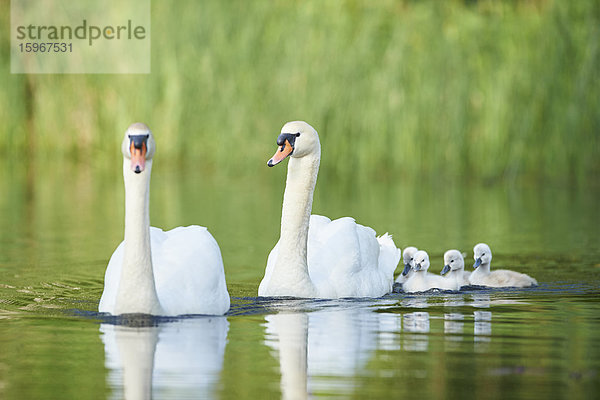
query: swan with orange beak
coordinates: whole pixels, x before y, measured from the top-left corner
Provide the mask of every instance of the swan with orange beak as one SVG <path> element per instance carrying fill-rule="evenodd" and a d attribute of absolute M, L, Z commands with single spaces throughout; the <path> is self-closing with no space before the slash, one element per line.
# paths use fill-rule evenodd
<path fill-rule="evenodd" d="M 148 141 L 150 138 L 150 134 L 146 133 L 137 134 L 138 130 L 134 127 L 132 130 L 135 134 L 128 134 L 127 136 L 129 140 L 129 153 L 131 157 L 131 169 L 136 173 L 142 172 L 145 168 L 145 164 L 146 158 L 148 154 Z"/>
<path fill-rule="evenodd" d="M 126 130 L 121 147 L 123 158 L 123 175 L 125 190 L 125 222 L 124 239 L 111 256 L 105 275 L 104 289 L 99 305 L 99 312 L 115 315 L 134 314 L 145 314 L 161 316 L 173 316 L 195 314 L 222 315 L 229 309 L 230 300 L 226 285 L 222 258 L 218 244 L 205 227 L 194 225 L 179 227 L 166 231 L 150 226 L 150 182 L 153 159 L 156 148 L 154 137 L 148 126 L 142 123 L 134 123 Z"/>
<path fill-rule="evenodd" d="M 302 121 L 293 121 L 285 124 L 277 138 L 278 149 L 267 164 L 270 168 L 289 158 L 287 177 L 282 210 L 280 238 L 268 257 L 265 275 L 259 286 L 258 296 L 288 296 L 309 298 L 378 297 L 391 292 L 394 279 L 393 274 L 400 258 L 400 251 L 387 233 L 377 238 L 373 229 L 356 223 L 353 218 L 345 217 L 334 220 L 318 215 L 311 215 L 313 198 L 320 163 L 321 151 L 319 136 L 313 127 Z"/>
<path fill-rule="evenodd" d="M 279 149 L 267 163 L 268 166 L 271 167 L 275 166 L 293 153 L 295 144 L 296 138 L 300 136 L 300 133 L 282 133 L 277 137 L 277 142 Z"/>

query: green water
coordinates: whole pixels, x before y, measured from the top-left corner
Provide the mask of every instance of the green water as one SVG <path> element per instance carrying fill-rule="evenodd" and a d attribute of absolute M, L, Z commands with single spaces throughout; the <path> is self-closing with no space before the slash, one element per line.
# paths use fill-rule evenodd
<path fill-rule="evenodd" d="M 151 385 L 154 398 L 302 398 L 308 396 L 346 398 L 597 398 L 600 391 L 600 191 L 592 185 L 578 190 L 550 185 L 488 187 L 461 182 L 435 182 L 373 181 L 349 183 L 321 174 L 315 195 L 314 212 L 334 218 L 349 215 L 383 233 L 389 230 L 399 247 L 414 245 L 429 251 L 433 272 L 441 271 L 443 251 L 456 247 L 468 253 L 469 267 L 473 245 L 481 240 L 490 244 L 494 253 L 493 267 L 508 267 L 534 276 L 541 283 L 536 289 L 468 290 L 457 294 L 433 293 L 422 295 L 391 294 L 381 299 L 326 301 L 260 299 L 255 296 L 267 256 L 278 236 L 285 168 L 267 169 L 262 159 L 243 175 L 227 175 L 218 169 L 200 170 L 194 166 L 161 168 L 158 154 L 151 183 L 151 224 L 164 228 L 192 224 L 207 225 L 221 246 L 233 306 L 227 317 L 158 321 L 144 327 L 115 327 L 95 313 L 103 286 L 103 273 L 110 256 L 123 237 L 124 199 L 120 164 L 109 170 L 88 164 L 25 163 L 17 159 L 0 163 L 0 399 L 44 399 L 119 398 Z M 130 371 L 147 371 L 134 380 Z"/>

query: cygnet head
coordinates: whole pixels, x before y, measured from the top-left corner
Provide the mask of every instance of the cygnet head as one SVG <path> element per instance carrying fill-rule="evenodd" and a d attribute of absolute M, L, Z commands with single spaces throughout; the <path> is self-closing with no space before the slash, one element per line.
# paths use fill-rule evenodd
<path fill-rule="evenodd" d="M 415 253 L 414 258 L 414 267 L 415 271 L 427 271 L 430 265 L 428 254 L 424 251 L 420 250 Z"/>
<path fill-rule="evenodd" d="M 122 144 L 122 151 L 124 158 L 131 161 L 131 170 L 137 174 L 144 172 L 146 161 L 151 160 L 155 152 L 155 142 L 152 133 L 147 125 L 138 122 L 130 125 L 125 133 L 125 134 Z"/>
<path fill-rule="evenodd" d="M 474 256 L 475 262 L 473 267 L 476 268 L 483 264 L 490 264 L 492 259 L 492 255 L 490 247 L 484 243 L 480 243 L 474 246 Z"/>
<path fill-rule="evenodd" d="M 414 257 L 415 253 L 419 250 L 415 247 L 410 246 L 410 247 L 405 248 L 403 252 L 403 258 L 404 268 L 402 272 L 402 276 L 406 276 L 414 266 Z"/>
<path fill-rule="evenodd" d="M 442 271 L 441 270 L 441 275 L 445 275 L 451 271 L 464 270 L 464 260 L 461 252 L 457 250 L 453 249 L 445 252 L 444 257 L 444 267 Z"/>
<path fill-rule="evenodd" d="M 281 132 L 277 139 L 277 144 L 279 148 L 273 156 L 266 164 L 271 167 L 279 163 L 289 156 L 296 158 L 300 158 L 310 154 L 320 154 L 320 144 L 318 135 L 315 129 L 307 123 L 303 121 L 295 121 L 286 123 L 282 128 Z"/>

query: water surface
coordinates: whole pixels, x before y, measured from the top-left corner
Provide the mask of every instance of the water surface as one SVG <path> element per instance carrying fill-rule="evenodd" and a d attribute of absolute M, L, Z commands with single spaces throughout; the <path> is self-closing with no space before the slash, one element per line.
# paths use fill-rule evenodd
<path fill-rule="evenodd" d="M 152 392 L 154 398 L 300 398 L 311 397 L 362 398 L 597 398 L 600 388 L 600 226 L 598 189 L 572 190 L 552 186 L 510 187 L 499 185 L 483 187 L 457 182 L 374 182 L 355 184 L 320 176 L 313 211 L 333 218 L 350 215 L 380 232 L 391 232 L 398 246 L 414 245 L 429 250 L 433 273 L 442 269 L 442 252 L 453 247 L 468 253 L 469 267 L 474 243 L 489 242 L 494 253 L 493 268 L 510 268 L 533 275 L 541 285 L 527 289 L 466 289 L 458 293 L 390 294 L 380 299 L 309 300 L 256 298 L 267 255 L 278 236 L 285 168 L 267 169 L 262 164 L 245 176 L 222 176 L 219 172 L 158 168 L 158 160 L 152 177 L 151 224 L 164 228 L 197 223 L 208 227 L 221 246 L 232 303 L 231 313 L 223 317 L 202 317 L 119 322 L 96 314 L 105 268 L 111 254 L 122 239 L 124 198 L 119 164 L 114 169 L 80 165 L 3 162 L 0 171 L 0 352 L 0 399 L 106 398 L 115 399 Z"/>

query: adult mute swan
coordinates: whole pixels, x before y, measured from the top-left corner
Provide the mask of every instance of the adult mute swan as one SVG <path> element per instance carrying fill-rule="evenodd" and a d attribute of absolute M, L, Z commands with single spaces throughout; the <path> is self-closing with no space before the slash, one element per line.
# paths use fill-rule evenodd
<path fill-rule="evenodd" d="M 403 270 L 400 275 L 399 274 L 395 281 L 397 283 L 404 284 L 408 278 L 412 275 L 413 271 L 414 263 L 414 255 L 418 250 L 416 247 L 410 246 L 406 247 L 402 253 L 403 262 L 404 266 Z"/>
<path fill-rule="evenodd" d="M 475 264 L 472 266 L 476 269 L 471 273 L 469 280 L 470 284 L 474 285 L 494 287 L 527 287 L 537 285 L 537 281 L 533 278 L 525 274 L 509 270 L 500 270 L 490 271 L 490 267 L 492 256 L 490 247 L 484 243 L 480 243 L 474 246 L 474 254 Z"/>
<path fill-rule="evenodd" d="M 430 265 L 429 257 L 427 252 L 420 250 L 415 253 L 414 258 L 413 274 L 410 277 L 402 286 L 404 292 L 410 293 L 415 292 L 423 292 L 432 289 L 437 289 L 457 291 L 459 290 L 456 283 L 445 280 L 443 277 L 433 274 L 427 272 Z"/>
<path fill-rule="evenodd" d="M 447 250 L 444 255 L 444 266 L 441 272 L 444 280 L 454 288 L 451 290 L 458 290 L 463 286 L 469 285 L 469 280 L 470 272 L 464 270 L 464 259 L 462 253 L 457 250 Z"/>
<path fill-rule="evenodd" d="M 222 315 L 229 310 L 230 300 L 226 285 L 222 260 L 218 244 L 206 228 L 198 226 L 179 227 L 166 232 L 149 225 L 149 188 L 153 156 L 155 152 L 155 141 L 149 128 L 144 123 L 134 123 L 127 129 L 122 144 L 124 181 L 125 185 L 125 229 L 124 240 L 113 253 L 106 270 L 104 290 L 99 305 L 99 311 L 116 315 L 136 313 L 165 316 L 192 314 Z"/>
<path fill-rule="evenodd" d="M 393 273 L 400 258 L 400 251 L 387 233 L 377 238 L 374 230 L 356 223 L 353 218 L 346 217 L 331 221 L 327 217 L 311 214 L 313 197 L 319 166 L 321 149 L 318 135 L 315 129 L 302 120 L 285 123 L 277 140 L 279 148 L 267 164 L 272 167 L 290 156 L 282 210 L 280 239 L 269 254 L 265 273 L 258 290 L 258 296 L 288 296 L 308 298 L 379 297 L 391 291 L 394 280 Z"/>

